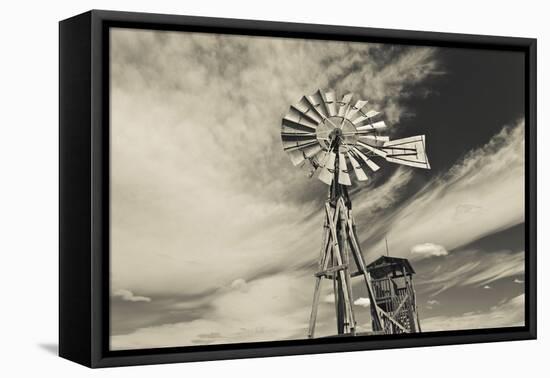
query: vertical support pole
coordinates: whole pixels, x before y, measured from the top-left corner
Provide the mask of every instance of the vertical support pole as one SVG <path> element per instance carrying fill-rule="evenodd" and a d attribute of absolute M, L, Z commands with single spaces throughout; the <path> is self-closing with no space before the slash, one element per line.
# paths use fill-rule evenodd
<path fill-rule="evenodd" d="M 412 294 L 411 299 L 411 307 L 412 305 L 414 311 L 413 315 L 413 319 L 415 326 L 416 330 L 412 332 L 422 332 L 421 329 L 419 318 L 418 309 L 416 299 L 416 293 L 412 279 L 412 275 L 409 275 L 411 294 Z"/>
<path fill-rule="evenodd" d="M 321 283 L 322 277 L 317 277 L 316 279 L 314 291 L 314 296 L 312 308 L 310 316 L 308 335 L 309 338 L 313 338 L 314 336 L 316 320 L 318 310 L 318 306 L 320 293 Z"/>
<path fill-rule="evenodd" d="M 337 332 L 340 336 L 345 333 L 346 312 L 345 307 L 345 302 L 343 290 L 343 283 L 339 274 L 336 279 L 336 289 L 337 293 L 336 298 L 336 308 L 337 328 Z"/>
<path fill-rule="evenodd" d="M 330 230 L 327 228 L 330 222 L 329 218 L 330 214 L 326 214 L 325 219 L 325 229 L 324 242 L 321 251 L 319 265 L 320 272 L 325 271 L 331 261 L 330 234 Z M 316 279 L 314 290 L 314 293 L 312 309 L 310 316 L 308 335 L 309 339 L 314 337 L 316 320 L 317 317 L 319 300 L 323 276 L 319 275 Z"/>
<path fill-rule="evenodd" d="M 395 319 L 396 318 L 396 314 L 394 313 L 395 307 L 394 308 L 395 303 L 394 303 L 397 294 L 395 289 L 396 285 L 394 281 L 395 275 L 395 268 L 393 265 L 390 272 L 387 275 L 387 279 L 390 299 L 388 300 L 386 309 L 384 310 Z M 391 333 L 394 334 L 399 332 L 398 328 L 394 324 L 390 322 Z"/>
<path fill-rule="evenodd" d="M 341 207 L 339 221 L 339 232 L 342 242 L 341 241 L 342 249 L 342 256 L 343 262 L 346 267 L 344 270 L 345 279 L 348 292 L 348 298 L 350 298 L 350 307 L 351 311 L 348 315 L 348 322 L 349 332 L 353 335 L 355 335 L 356 324 L 355 319 L 353 308 L 353 296 L 350 272 L 349 266 L 350 261 L 349 254 L 349 236 L 347 230 L 347 214 L 349 210 L 347 206 L 344 206 L 345 203 L 342 199 L 341 203 L 343 204 Z"/>
<path fill-rule="evenodd" d="M 337 334 L 340 334 L 340 330 L 339 311 L 339 304 L 341 300 L 341 296 L 339 295 L 338 278 L 336 273 L 335 271 L 332 277 L 333 288 L 334 298 L 335 304 L 334 302 L 335 308 L 336 324 L 336 328 Z M 334 260 L 335 262 L 335 257 Z"/>
<path fill-rule="evenodd" d="M 349 210 L 349 214 L 347 216 L 349 239 L 351 248 L 356 260 L 359 264 L 358 267 L 362 274 L 366 285 L 371 305 L 371 312 L 373 323 L 373 331 L 380 331 L 385 329 L 383 324 L 381 311 L 377 304 L 374 292 L 372 288 L 370 276 L 367 271 L 360 247 L 356 237 L 355 226 L 351 210 Z"/>
<path fill-rule="evenodd" d="M 341 278 L 338 272 L 335 270 L 333 278 L 333 285 L 335 300 L 336 329 L 338 335 L 345 334 L 346 312 L 344 296 L 342 285 L 343 285 Z M 339 215 L 338 216 L 339 203 L 335 204 L 335 208 L 333 216 L 331 217 L 332 221 L 329 228 L 332 233 L 332 228 L 338 229 Z M 336 239 L 337 243 L 332 243 L 332 250 L 333 266 L 341 265 L 337 261 L 335 245 L 341 245 L 342 240 L 340 239 L 338 234 Z M 330 210 L 330 207 L 326 208 Z"/>
<path fill-rule="evenodd" d="M 338 239 L 338 244 L 340 247 L 340 251 L 342 259 L 342 265 L 347 264 L 345 256 L 345 247 L 346 241 L 344 236 L 342 233 L 342 224 L 341 220 L 343 215 L 344 208 L 340 207 L 340 211 L 335 216 L 335 227 Z M 350 325 L 349 315 L 344 301 L 340 301 L 338 309 L 338 334 L 343 334 L 347 333 Z M 347 295 L 349 298 L 349 283 L 345 274 L 343 279 L 339 273 L 338 278 L 338 289 L 339 297 L 343 299 L 344 297 L 343 288 L 345 283 L 348 289 Z"/>

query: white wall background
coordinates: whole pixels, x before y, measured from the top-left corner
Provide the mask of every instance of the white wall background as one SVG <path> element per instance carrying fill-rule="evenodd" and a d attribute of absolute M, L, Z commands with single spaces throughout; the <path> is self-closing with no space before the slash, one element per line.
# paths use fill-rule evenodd
<path fill-rule="evenodd" d="M 314 375 L 333 376 L 348 374 L 372 377 L 379 374 L 418 377 L 455 377 L 474 376 L 517 377 L 529 372 L 543 376 L 548 369 L 545 358 L 550 350 L 549 329 L 543 316 L 548 313 L 548 301 L 542 300 L 550 281 L 544 273 L 547 262 L 546 253 L 550 243 L 544 234 L 549 225 L 543 214 L 550 211 L 549 201 L 544 195 L 550 188 L 546 164 L 550 164 L 550 154 L 541 147 L 550 140 L 546 126 L 548 113 L 544 107 L 548 100 L 550 32 L 547 7 L 543 1 L 524 0 L 520 2 L 490 1 L 362 1 L 354 0 L 329 2 L 289 0 L 268 1 L 220 0 L 181 1 L 128 1 L 85 0 L 69 2 L 10 1 L 3 3 L 0 39 L 0 89 L 2 96 L 0 111 L 0 252 L 3 257 L 0 270 L 1 293 L 0 330 L 0 375 L 7 377 L 32 376 L 80 377 L 91 376 L 127 377 L 237 376 L 241 377 Z M 539 222 L 539 341 L 531 341 L 333 354 L 110 369 L 93 371 L 56 357 L 57 331 L 58 163 L 57 88 L 58 52 L 58 21 L 92 8 L 285 21 L 466 33 L 535 37 L 539 39 L 538 46 Z"/>

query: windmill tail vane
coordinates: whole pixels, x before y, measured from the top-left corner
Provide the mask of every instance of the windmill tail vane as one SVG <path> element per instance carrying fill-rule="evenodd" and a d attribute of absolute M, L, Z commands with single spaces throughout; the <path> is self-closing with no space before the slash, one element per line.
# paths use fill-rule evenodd
<path fill-rule="evenodd" d="M 284 150 L 288 154 L 294 166 L 309 167 L 312 174 L 329 186 L 328 197 L 324 207 L 325 223 L 319 266 L 319 271 L 315 273 L 315 285 L 313 303 L 308 332 L 308 337 L 314 337 L 321 287 L 324 278 L 330 280 L 334 291 L 337 331 L 339 335 L 357 335 L 357 327 L 353 295 L 352 278 L 361 277 L 369 298 L 373 333 L 404 333 L 420 331 L 416 306 L 416 297 L 412 283 L 412 268 L 399 259 L 373 266 L 370 270 L 365 262 L 357 236 L 348 189 L 352 184 L 352 170 L 358 181 L 366 181 L 372 173 L 381 169 L 375 160 L 385 160 L 389 162 L 419 168 L 430 169 L 425 147 L 425 136 L 421 135 L 393 140 L 379 133 L 388 127 L 381 117 L 381 113 L 367 106 L 368 102 L 360 99 L 353 101 L 353 94 L 349 93 L 337 99 L 335 92 L 319 90 L 314 94 L 302 97 L 298 103 L 292 105 L 282 120 L 281 136 Z M 386 265 L 393 267 L 388 272 L 380 267 Z"/>

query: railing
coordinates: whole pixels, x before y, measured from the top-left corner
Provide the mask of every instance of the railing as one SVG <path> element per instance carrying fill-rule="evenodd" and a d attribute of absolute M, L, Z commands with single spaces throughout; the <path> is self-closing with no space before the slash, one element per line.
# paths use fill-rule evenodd
<path fill-rule="evenodd" d="M 393 282 L 388 278 L 381 279 L 372 280 L 372 284 L 375 296 L 377 300 L 386 300 L 390 298 L 399 297 L 403 297 L 408 294 L 412 297 L 412 293 L 409 285 L 408 284 L 404 287 L 398 288 L 394 287 Z"/>
<path fill-rule="evenodd" d="M 379 307 L 393 319 L 389 319 L 386 315 L 382 315 L 385 333 L 399 333 L 408 332 L 408 330 L 413 330 L 410 315 L 411 305 L 414 306 L 415 302 L 415 293 L 410 280 L 398 282 L 399 286 L 389 278 L 371 279 L 374 294 Z M 396 321 L 400 325 L 395 325 Z"/>

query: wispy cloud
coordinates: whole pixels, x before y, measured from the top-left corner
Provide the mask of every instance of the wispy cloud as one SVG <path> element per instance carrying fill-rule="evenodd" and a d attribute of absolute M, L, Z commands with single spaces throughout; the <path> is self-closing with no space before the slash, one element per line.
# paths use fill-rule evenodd
<path fill-rule="evenodd" d="M 443 74 L 435 58 L 436 50 L 431 48 L 405 49 L 395 47 L 391 49 L 381 49 L 375 45 L 368 52 L 356 45 L 352 45 L 345 60 L 341 60 L 343 64 L 333 68 L 341 71 L 334 76 L 338 79 L 337 84 L 343 88 L 356 88 L 361 95 L 375 103 L 378 108 L 383 109 L 390 123 L 399 122 L 403 115 L 411 115 L 411 110 L 402 107 L 399 101 L 413 95 L 409 83 L 418 83 L 433 75 Z M 373 56 L 378 56 L 374 64 L 365 64 L 365 59 L 372 59 Z M 420 92 L 419 88 L 415 88 L 416 96 Z M 427 94 L 427 89 L 423 88 L 423 93 Z"/>
<path fill-rule="evenodd" d="M 118 289 L 113 292 L 113 296 L 118 297 L 125 301 L 134 302 L 151 302 L 151 298 L 143 296 L 139 296 L 135 295 L 131 291 L 123 289 Z"/>
<path fill-rule="evenodd" d="M 511 254 L 501 254 L 493 259 L 493 266 L 490 267 L 484 266 L 485 269 L 476 272 L 467 278 L 464 282 L 465 285 L 471 284 L 486 285 L 497 280 L 507 277 L 513 276 L 524 272 L 525 255 L 524 251 Z"/>
<path fill-rule="evenodd" d="M 422 271 L 422 274 L 417 277 L 416 281 L 422 291 L 427 291 L 431 296 L 435 296 L 445 291 L 455 287 L 464 287 L 468 286 L 477 287 L 482 287 L 503 278 L 515 276 L 524 272 L 524 251 L 518 251 L 514 252 L 508 251 L 492 251 L 492 252 L 473 250 L 463 250 L 452 253 L 445 258 L 449 260 L 444 264 L 440 264 L 438 269 L 433 269 L 431 265 L 426 266 Z"/>
<path fill-rule="evenodd" d="M 431 299 L 427 301 L 427 303 L 426 308 L 430 310 L 431 310 L 436 306 L 440 304 L 439 300 Z"/>
<path fill-rule="evenodd" d="M 211 297 L 209 311 L 198 319 L 139 328 L 127 334 L 112 336 L 111 341 L 111 349 L 126 349 L 218 343 L 229 343 L 247 341 L 263 341 L 296 338 L 303 338 L 306 332 L 309 316 L 312 287 L 309 275 L 305 276 L 293 274 L 279 274 L 248 283 L 245 293 L 239 287 L 229 288 Z"/>
<path fill-rule="evenodd" d="M 512 125 L 506 126 L 485 145 L 468 153 L 464 158 L 453 166 L 448 173 L 434 179 L 398 209 L 374 220 L 375 225 L 365 237 L 370 243 L 377 242 L 371 251 L 383 250 L 383 238 L 387 233 L 391 233 L 392 252 L 401 256 L 417 260 L 424 258 L 428 255 L 412 253 L 411 247 L 423 243 L 427 240 L 434 244 L 445 246 L 448 251 L 456 249 L 482 237 L 524 222 L 524 121 L 522 120 Z"/>
<path fill-rule="evenodd" d="M 524 325 L 524 295 L 520 295 L 507 301 L 483 311 L 469 312 L 461 315 L 451 316 L 440 316 L 423 319 L 422 326 L 423 331 L 460 330 L 486 328 L 511 327 Z"/>
<path fill-rule="evenodd" d="M 230 286 L 233 290 L 234 289 L 238 290 L 242 292 L 246 292 L 248 288 L 248 286 L 247 282 L 243 279 L 237 279 L 233 281 Z"/>

